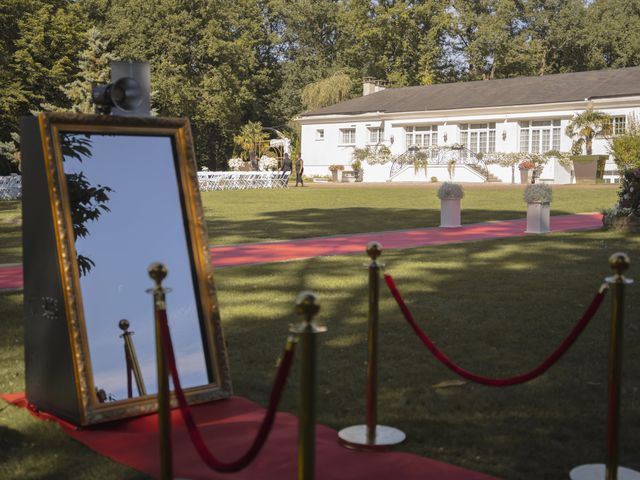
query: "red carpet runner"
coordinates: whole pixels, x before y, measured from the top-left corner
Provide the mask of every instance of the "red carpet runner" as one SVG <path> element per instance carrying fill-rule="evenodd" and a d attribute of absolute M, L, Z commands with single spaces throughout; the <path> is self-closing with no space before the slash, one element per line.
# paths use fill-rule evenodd
<path fill-rule="evenodd" d="M 379 453 L 364 453 L 347 450 L 338 445 L 336 431 L 318 424 L 316 432 L 316 479 L 324 480 L 492 480 L 493 477 L 415 455 L 397 452 Z M 279 413 L 271 434 L 263 450 L 249 467 L 239 473 L 225 474 L 213 472 L 206 467 L 191 445 L 178 411 L 174 409 L 172 416 L 174 459 L 174 473 L 176 477 L 192 479 L 267 480 L 292 480 L 296 478 L 297 420 L 292 414 Z M 157 417 L 153 415 L 110 423 L 78 431 L 74 427 L 47 414 L 37 414 L 41 418 L 57 421 L 68 434 L 93 450 L 114 460 L 156 477 L 160 475 L 157 432 Z M 193 407 L 194 414 L 209 447 L 224 461 L 237 457 L 237 452 L 246 450 L 263 418 L 264 410 L 256 404 L 240 397 Z M 27 407 L 23 394 L 10 394 L 1 397 L 17 406 Z"/>
<path fill-rule="evenodd" d="M 278 262 L 323 256 L 342 255 L 358 253 L 362 254 L 367 243 L 374 240 L 380 242 L 385 249 L 400 249 L 434 245 L 519 236 L 525 236 L 526 219 L 499 221 L 467 225 L 457 228 L 441 228 L 437 227 L 409 230 L 377 232 L 276 242 L 210 247 L 212 261 L 215 267 L 223 267 Z M 551 216 L 551 227 L 553 232 L 596 229 L 602 227 L 602 213 L 587 213 L 585 214 Z M 18 265 L 0 266 L 0 290 L 21 289 L 23 281 L 22 266 Z"/>

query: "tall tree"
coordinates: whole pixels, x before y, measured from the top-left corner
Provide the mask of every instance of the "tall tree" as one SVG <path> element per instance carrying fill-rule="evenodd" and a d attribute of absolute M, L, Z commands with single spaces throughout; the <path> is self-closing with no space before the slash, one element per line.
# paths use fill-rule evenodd
<path fill-rule="evenodd" d="M 340 12 L 338 64 L 350 69 L 356 77 L 371 76 L 389 81 L 394 86 L 414 85 L 432 83 L 439 79 L 438 63 L 441 56 L 445 30 L 449 21 L 449 15 L 446 10 L 444 2 L 429 0 L 390 0 L 374 2 L 362 0 L 348 0 Z"/>
<path fill-rule="evenodd" d="M 640 65 L 640 0 L 596 0 L 590 5 L 588 19 L 590 40 L 593 50 L 589 64 L 589 68 L 617 68 Z"/>
<path fill-rule="evenodd" d="M 104 28 L 117 54 L 123 59 L 144 60 L 151 62 L 153 103 L 161 115 L 185 116 L 191 119 L 195 134 L 199 162 L 213 168 L 226 166 L 226 161 L 233 148 L 233 135 L 244 121 L 258 115 L 255 107 L 259 100 L 256 96 L 263 81 L 268 83 L 270 76 L 264 57 L 263 46 L 269 43 L 263 23 L 262 4 L 255 0 L 158 0 L 152 3 L 145 0 L 112 0 Z"/>
<path fill-rule="evenodd" d="M 591 65 L 595 46 L 592 41 L 590 32 L 593 26 L 589 23 L 588 6 L 583 0 L 526 0 L 522 2 L 524 30 L 529 40 L 533 73 L 539 75 L 586 70 Z"/>
<path fill-rule="evenodd" d="M 457 58 L 458 68 L 462 67 L 460 73 L 469 79 L 490 79 L 532 74 L 532 70 L 530 42 L 525 30 L 525 25 L 523 21 L 522 3 L 511 0 L 451 0 L 452 20 L 448 44 L 448 53 Z"/>

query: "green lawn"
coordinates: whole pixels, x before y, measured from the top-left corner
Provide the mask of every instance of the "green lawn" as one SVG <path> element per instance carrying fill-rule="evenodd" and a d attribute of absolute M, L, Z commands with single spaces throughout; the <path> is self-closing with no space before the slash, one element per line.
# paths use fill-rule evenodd
<path fill-rule="evenodd" d="M 390 295 L 383 288 L 381 303 L 379 422 L 403 429 L 409 438 L 400 449 L 512 480 L 565 479 L 572 466 L 605 461 L 606 384 L 610 297 L 567 356 L 541 378 L 521 386 L 498 389 L 471 384 L 447 388 L 433 388 L 436 383 L 457 378 L 431 357 L 402 319 Z M 489 376 L 509 376 L 532 368 L 547 356 L 566 335 L 610 271 L 606 262 L 611 252 L 626 251 L 636 263 L 640 257 L 640 237 L 597 231 L 554 234 L 384 252 L 383 259 L 415 314 L 439 347 L 464 367 Z M 216 279 L 235 392 L 264 405 L 289 324 L 298 320 L 292 310 L 297 291 L 308 288 L 317 291 L 322 306 L 319 318 L 330 330 L 319 338 L 318 421 L 336 428 L 364 422 L 366 339 L 366 275 L 364 255 L 312 259 L 268 265 L 217 269 Z M 211 243 L 222 243 L 415 227 L 426 218 L 435 225 L 437 211 L 432 188 L 311 188 L 281 192 L 212 192 L 204 195 L 212 230 L 226 228 Z M 143 477 L 91 452 L 64 436 L 54 425 L 37 421 L 16 407 L 0 406 L 0 478 L 135 478 Z M 623 465 L 639 470 L 640 420 L 640 323 L 636 306 L 640 303 L 638 286 L 630 286 L 626 305 L 625 358 L 620 460 Z M 0 340 L 0 392 L 23 390 L 21 294 L 0 296 L 4 333 Z M 522 216 L 520 189 L 467 188 L 463 222 Z M 565 212 L 594 211 L 613 202 L 615 188 L 556 188 L 554 207 Z M 298 370 L 294 370 L 280 409 L 297 411 Z M 331 203 L 343 198 L 335 207 L 342 220 L 330 223 Z M 515 203 L 505 211 L 490 207 L 507 202 Z M 640 280 L 633 265 L 628 276 Z M 426 216 L 416 219 L 410 213 L 419 211 Z M 405 211 L 404 224 L 396 218 Z M 352 195 L 352 205 L 344 201 Z"/>
<path fill-rule="evenodd" d="M 436 196 L 437 185 L 359 184 L 339 185 L 311 183 L 309 187 L 278 190 L 251 190 L 204 192 L 202 196 L 211 244 L 218 245 L 312 237 L 328 235 L 427 227 L 439 225 L 439 201 Z M 462 222 L 467 224 L 480 222 L 518 218 L 524 216 L 525 206 L 522 199 L 523 186 L 466 185 L 466 195 L 462 202 Z M 552 204 L 552 215 L 595 211 L 612 206 L 616 199 L 617 185 L 582 186 L 554 186 L 554 200 Z M 20 202 L 0 202 L 0 263 L 21 263 Z"/>

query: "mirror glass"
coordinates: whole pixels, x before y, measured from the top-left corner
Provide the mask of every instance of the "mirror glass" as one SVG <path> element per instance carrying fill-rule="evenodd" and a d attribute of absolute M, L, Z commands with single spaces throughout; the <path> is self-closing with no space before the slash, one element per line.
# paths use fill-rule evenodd
<path fill-rule="evenodd" d="M 60 132 L 60 140 L 67 185 L 81 290 L 81 298 L 97 402 L 110 402 L 157 392 L 153 304 L 152 295 L 145 291 L 154 285 L 147 272 L 149 264 L 160 261 L 166 265 L 169 273 L 163 284 L 172 290 L 167 295 L 167 311 L 181 380 L 185 388 L 211 384 L 206 361 L 185 224 L 180 197 L 173 136 L 132 135 Z M 121 320 L 129 322 L 128 335 L 121 327 Z"/>

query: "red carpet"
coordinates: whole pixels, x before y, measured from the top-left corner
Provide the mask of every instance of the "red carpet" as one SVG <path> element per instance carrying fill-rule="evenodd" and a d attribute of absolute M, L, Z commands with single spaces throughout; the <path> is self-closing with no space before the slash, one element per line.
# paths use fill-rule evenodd
<path fill-rule="evenodd" d="M 354 452 L 341 447 L 337 444 L 337 432 L 318 424 L 316 434 L 316 479 L 321 480 L 489 480 L 493 477 L 415 455 L 397 452 L 377 453 Z M 191 445 L 176 409 L 172 415 L 174 456 L 174 476 L 191 479 L 268 480 L 296 479 L 297 419 L 292 414 L 279 413 L 272 432 L 263 450 L 252 464 L 243 471 L 232 474 L 220 474 L 211 471 L 201 462 Z M 78 431 L 72 426 L 49 415 L 40 413 L 39 418 L 57 421 L 70 436 L 97 452 L 152 476 L 159 476 L 159 463 L 156 415 L 151 415 L 112 423 Z M 194 407 L 194 414 L 210 449 L 222 460 L 232 460 L 248 447 L 264 414 L 264 409 L 240 396 L 225 400 Z M 2 395 L 6 401 L 18 406 L 27 407 L 23 394 Z"/>
<path fill-rule="evenodd" d="M 358 253 L 363 254 L 367 243 L 373 240 L 379 241 L 385 249 L 398 249 L 508 237 L 525 236 L 526 219 L 521 219 L 466 225 L 459 228 L 429 228 L 383 232 L 377 232 L 286 241 L 211 247 L 212 261 L 216 267 L 223 267 L 253 264 L 260 264 L 324 256 L 341 255 Z M 551 228 L 554 232 L 602 228 L 602 215 L 598 213 L 585 214 L 558 216 L 551 216 Z M 21 265 L 0 266 L 0 289 L 21 289 L 23 280 Z"/>
<path fill-rule="evenodd" d="M 525 236 L 526 218 L 513 220 L 492 222 L 468 225 L 457 228 L 433 228 L 367 233 L 277 242 L 211 247 L 212 261 L 216 267 L 234 266 L 250 264 L 260 264 L 322 256 L 341 255 L 357 253 L 363 254 L 367 243 L 374 240 L 380 242 L 384 249 L 403 249 L 423 246 L 519 236 Z M 551 216 L 551 228 L 553 232 L 602 228 L 602 214 L 598 213 L 557 216 Z"/>

